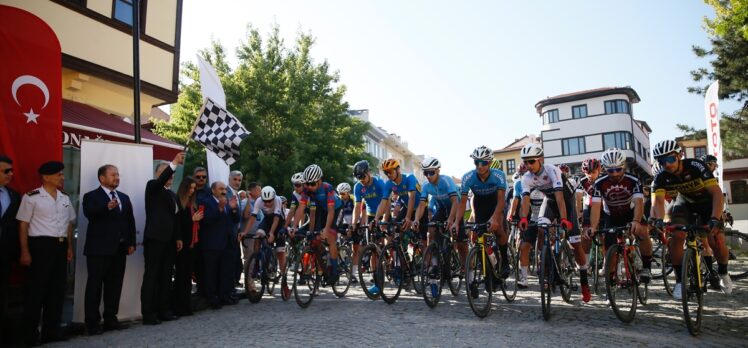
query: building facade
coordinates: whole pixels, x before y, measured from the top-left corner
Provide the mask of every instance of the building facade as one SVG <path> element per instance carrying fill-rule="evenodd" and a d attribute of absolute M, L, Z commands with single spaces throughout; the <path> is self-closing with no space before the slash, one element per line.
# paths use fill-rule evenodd
<path fill-rule="evenodd" d="M 652 131 L 646 122 L 634 118 L 633 104 L 639 103 L 640 98 L 632 87 L 608 87 L 560 95 L 539 101 L 535 106 L 538 114 L 542 120 L 541 138 L 547 163 L 556 164 L 567 163 L 576 173 L 580 172 L 581 163 L 585 158 L 592 157 L 599 158 L 606 149 L 615 147 L 621 149 L 627 157 L 629 170 L 633 174 L 643 177 L 651 177 L 651 161 L 649 136 Z"/>
<path fill-rule="evenodd" d="M 500 149 L 493 150 L 494 159 L 498 161 L 502 169 L 505 173 L 508 181 L 513 182 L 512 177 L 515 172 L 519 169 L 519 165 L 521 164 L 520 151 L 525 145 L 532 143 L 540 144 L 540 138 L 534 135 L 530 134 L 514 140 L 514 141 L 510 144 Z"/>

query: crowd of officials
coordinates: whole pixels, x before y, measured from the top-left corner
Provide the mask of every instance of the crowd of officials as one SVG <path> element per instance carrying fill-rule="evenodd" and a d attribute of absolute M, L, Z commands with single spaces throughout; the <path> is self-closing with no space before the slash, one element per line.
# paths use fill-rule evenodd
<path fill-rule="evenodd" d="M 171 188 L 174 172 L 184 161 L 184 154 L 180 152 L 172 161 L 158 164 L 153 179 L 146 183 L 145 202 L 132 202 L 126 193 L 117 190 L 120 180 L 118 167 L 108 164 L 102 165 L 97 173 L 100 186 L 82 196 L 82 211 L 88 221 L 83 252 L 88 272 L 84 297 L 85 327 L 87 335 L 99 335 L 105 331 L 126 329 L 127 325 L 119 322 L 117 317 L 127 258 L 135 252 L 137 245 L 133 205 L 145 204 L 146 220 L 142 243 L 145 263 L 140 297 L 143 325 L 155 325 L 194 314 L 193 280 L 197 286 L 197 297 L 204 305 L 216 309 L 237 303 L 236 287 L 242 272 L 242 253 L 252 252 L 243 249 L 237 237 L 245 210 L 250 211 L 260 195 L 260 186 L 256 183 L 247 184 L 247 191 L 241 190 L 243 178 L 241 171 L 232 171 L 226 183 L 218 181 L 208 185 L 206 168 L 197 167 L 191 176 L 184 177 L 175 193 Z M 42 186 L 21 195 L 9 187 L 14 172 L 12 159 L 0 154 L 0 321 L 0 347 L 12 343 L 8 337 L 6 316 L 11 265 L 17 261 L 26 269 L 22 330 L 17 333 L 28 347 L 67 339 L 67 332 L 60 328 L 67 280 L 67 267 L 73 256 L 73 226 L 77 214 L 67 194 L 61 190 L 64 181 L 63 162 L 49 161 L 38 168 Z"/>

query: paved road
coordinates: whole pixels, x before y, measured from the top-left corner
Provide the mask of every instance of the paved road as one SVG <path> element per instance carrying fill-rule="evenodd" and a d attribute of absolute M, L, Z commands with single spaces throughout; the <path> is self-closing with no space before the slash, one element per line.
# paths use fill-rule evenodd
<path fill-rule="evenodd" d="M 96 347 L 115 346 L 162 347 L 206 346 L 216 347 L 225 346 L 395 346 L 444 347 L 459 346 L 589 346 L 628 345 L 662 347 L 667 346 L 698 346 L 731 347 L 748 346 L 748 281 L 738 281 L 732 296 L 710 291 L 705 298 L 706 308 L 702 336 L 695 338 L 689 335 L 683 323 L 680 307 L 666 295 L 660 282 L 654 281 L 647 306 L 638 308 L 635 321 L 627 325 L 618 321 L 604 299 L 596 295 L 589 304 L 583 304 L 578 293 L 573 295 L 574 304 L 565 304 L 557 295 L 552 302 L 552 319 L 546 322 L 541 318 L 537 285 L 519 293 L 516 301 L 509 304 L 501 298 L 487 318 L 479 319 L 470 311 L 463 288 L 457 299 L 447 294 L 435 309 L 428 308 L 420 297 L 408 292 L 394 305 L 368 300 L 359 288 L 353 288 L 344 299 L 337 299 L 327 287 L 308 309 L 300 309 L 293 301 L 283 303 L 278 295 L 264 298 L 259 304 L 251 304 L 247 301 L 215 311 L 207 310 L 157 326 L 144 326 L 137 324 L 127 330 L 93 337 L 80 337 L 55 346 Z"/>

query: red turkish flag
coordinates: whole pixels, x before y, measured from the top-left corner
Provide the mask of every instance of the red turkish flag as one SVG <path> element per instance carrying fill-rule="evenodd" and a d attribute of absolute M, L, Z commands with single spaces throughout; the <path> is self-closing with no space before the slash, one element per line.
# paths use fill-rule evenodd
<path fill-rule="evenodd" d="M 24 193 L 41 185 L 37 169 L 42 163 L 52 160 L 62 161 L 61 68 L 61 47 L 53 30 L 42 20 L 29 12 L 13 7 L 0 5 L 0 86 L 0 153 L 12 158 L 15 170 L 14 178 L 10 185 L 18 191 Z"/>

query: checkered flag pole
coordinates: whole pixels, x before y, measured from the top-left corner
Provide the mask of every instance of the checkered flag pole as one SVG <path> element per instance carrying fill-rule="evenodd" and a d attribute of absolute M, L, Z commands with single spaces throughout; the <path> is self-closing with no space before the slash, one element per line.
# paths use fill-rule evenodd
<path fill-rule="evenodd" d="M 238 119 L 224 108 L 207 97 L 197 119 L 190 138 L 201 144 L 221 158 L 229 165 L 235 163 L 239 156 L 239 146 L 242 140 L 249 136 L 250 132 L 240 123 Z"/>

